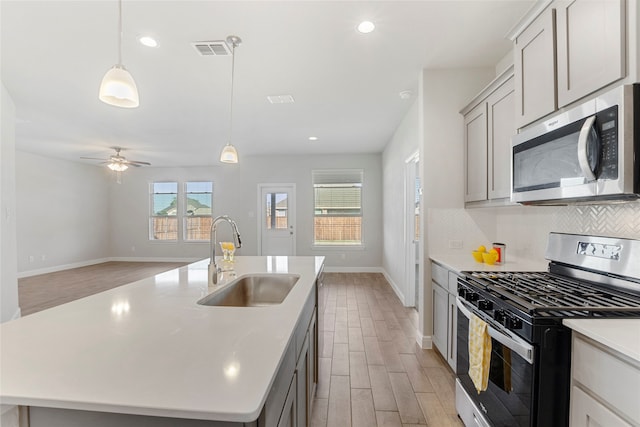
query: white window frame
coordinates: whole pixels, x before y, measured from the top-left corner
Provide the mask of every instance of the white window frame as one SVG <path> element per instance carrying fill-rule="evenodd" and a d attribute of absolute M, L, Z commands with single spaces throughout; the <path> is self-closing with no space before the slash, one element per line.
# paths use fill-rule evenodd
<path fill-rule="evenodd" d="M 364 181 L 364 169 L 319 169 L 317 170 L 312 170 L 312 183 L 313 195 L 312 218 L 313 226 L 312 247 L 315 249 L 323 249 L 340 248 L 340 250 L 357 249 L 363 249 L 365 244 L 364 233 L 365 218 L 364 201 L 365 188 Z M 332 241 L 325 243 L 316 243 L 316 236 L 315 220 L 316 216 L 316 194 L 315 189 L 317 185 L 324 185 L 330 186 L 333 184 L 340 185 L 351 184 L 359 186 L 360 190 L 360 216 L 354 215 L 353 217 L 360 217 L 360 239 L 359 243 L 345 243 L 338 241 Z"/>
<path fill-rule="evenodd" d="M 179 241 L 180 237 L 180 208 L 179 183 L 178 181 L 168 180 L 166 181 L 154 181 L 149 184 L 149 206 L 148 237 L 149 241 L 156 243 L 175 243 Z M 176 221 L 176 239 L 158 239 L 154 238 L 154 218 L 163 218 L 163 216 L 154 215 L 154 194 L 174 194 L 172 193 L 155 193 L 155 184 L 176 184 L 176 215 L 170 217 L 174 217 Z"/>
<path fill-rule="evenodd" d="M 182 195 L 184 210 L 182 217 L 182 226 L 183 230 L 182 235 L 182 240 L 185 242 L 210 242 L 210 234 L 207 234 L 207 239 L 189 239 L 187 236 L 189 231 L 187 226 L 188 218 L 209 218 L 213 219 L 213 206 L 214 184 L 212 180 L 191 180 L 183 182 L 183 195 Z M 209 215 L 189 215 L 187 210 L 188 204 L 188 196 L 191 194 L 207 194 L 200 192 L 188 192 L 187 187 L 189 183 L 207 183 L 211 184 L 210 198 L 211 212 Z"/>

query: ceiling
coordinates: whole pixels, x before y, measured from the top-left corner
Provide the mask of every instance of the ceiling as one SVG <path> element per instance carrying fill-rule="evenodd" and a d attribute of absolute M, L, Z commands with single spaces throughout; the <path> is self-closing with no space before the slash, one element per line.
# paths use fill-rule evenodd
<path fill-rule="evenodd" d="M 521 0 L 421 1 L 123 1 L 123 63 L 137 82 L 141 107 L 123 110 L 98 101 L 98 90 L 103 74 L 117 62 L 117 0 L 54 1 L 1 1 L 1 78 L 16 106 L 16 148 L 52 157 L 96 164 L 78 157 L 105 157 L 112 153 L 109 147 L 120 145 L 126 158 L 151 162 L 155 166 L 198 166 L 218 164 L 219 152 L 229 138 L 231 56 L 202 57 L 190 43 L 205 40 L 223 40 L 233 33 L 244 41 L 236 50 L 233 134 L 231 141 L 242 155 L 372 153 L 382 151 L 416 97 L 420 72 L 424 68 L 492 67 L 511 49 L 505 35 L 534 2 Z M 367 35 L 356 32 L 357 23 L 366 19 L 375 22 L 377 30 Z M 287 94 L 296 99 L 294 104 L 269 104 L 266 96 Z M 160 44 L 155 49 L 141 45 L 137 38 L 150 33 Z M 409 90 L 413 96 L 402 100 L 399 92 Z"/>

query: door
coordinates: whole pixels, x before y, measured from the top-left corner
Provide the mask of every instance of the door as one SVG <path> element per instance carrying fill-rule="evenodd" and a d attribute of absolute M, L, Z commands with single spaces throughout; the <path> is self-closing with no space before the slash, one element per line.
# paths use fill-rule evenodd
<path fill-rule="evenodd" d="M 260 220 L 258 234 L 259 246 L 261 255 L 291 256 L 295 255 L 295 184 L 259 184 L 259 192 L 260 198 L 259 202 Z"/>

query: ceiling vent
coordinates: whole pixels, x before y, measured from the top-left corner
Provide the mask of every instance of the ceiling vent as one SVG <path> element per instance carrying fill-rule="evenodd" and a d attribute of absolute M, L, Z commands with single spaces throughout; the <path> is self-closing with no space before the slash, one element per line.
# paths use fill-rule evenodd
<path fill-rule="evenodd" d="M 195 42 L 191 43 L 201 56 L 231 56 L 231 51 L 229 47 L 225 41 L 203 41 L 201 42 Z"/>
<path fill-rule="evenodd" d="M 272 104 L 285 104 L 294 103 L 295 101 L 292 95 L 270 95 L 272 96 L 267 96 L 268 101 Z"/>

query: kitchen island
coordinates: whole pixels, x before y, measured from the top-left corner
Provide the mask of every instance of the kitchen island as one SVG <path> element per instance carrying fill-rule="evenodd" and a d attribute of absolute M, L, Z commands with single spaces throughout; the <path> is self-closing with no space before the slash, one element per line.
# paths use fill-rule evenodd
<path fill-rule="evenodd" d="M 302 345 L 312 346 L 313 324 L 301 324 L 315 321 L 317 279 L 322 270 L 324 257 L 235 257 L 235 275 L 288 273 L 299 275 L 299 280 L 281 304 L 263 307 L 213 307 L 196 304 L 200 299 L 225 287 L 233 278 L 223 276 L 216 286 L 207 286 L 208 259 L 0 325 L 0 403 L 29 406 L 31 425 L 100 426 L 150 425 L 223 426 L 234 424 L 257 426 L 278 424 L 285 400 L 289 401 L 288 388 L 295 383 L 296 361 Z"/>

